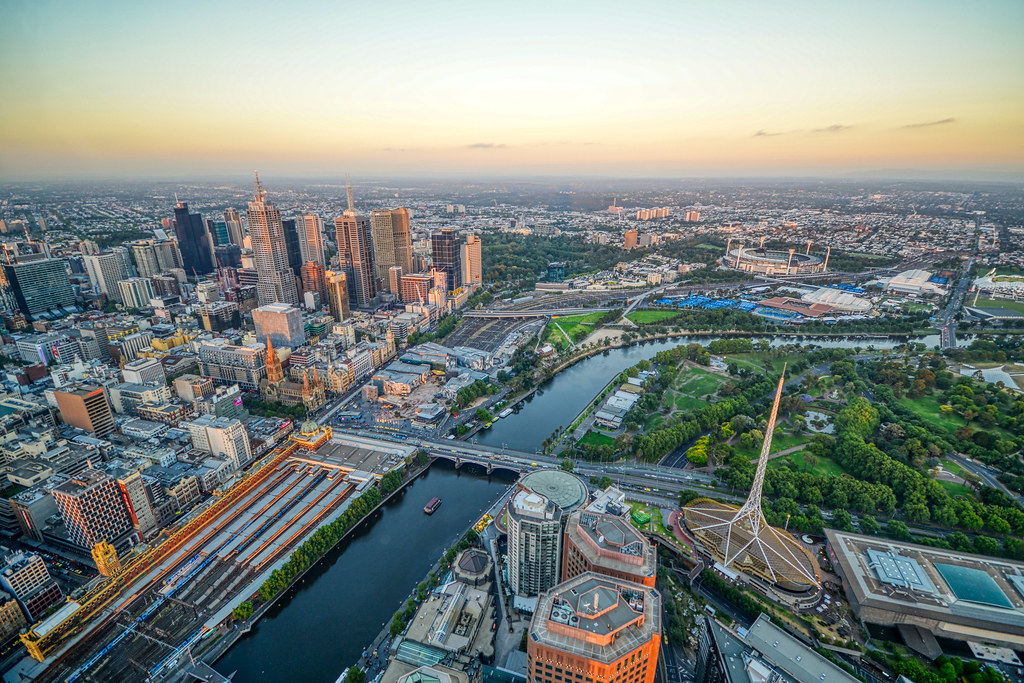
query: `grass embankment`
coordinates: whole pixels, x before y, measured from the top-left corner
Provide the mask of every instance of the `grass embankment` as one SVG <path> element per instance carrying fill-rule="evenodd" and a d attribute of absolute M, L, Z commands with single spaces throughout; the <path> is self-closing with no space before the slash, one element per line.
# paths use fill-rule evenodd
<path fill-rule="evenodd" d="M 563 351 L 570 346 L 566 336 L 574 342 L 578 343 L 587 337 L 595 329 L 595 325 L 607 314 L 603 312 L 596 312 L 582 315 L 555 317 L 549 322 L 545 334 L 549 343 Z"/>
<path fill-rule="evenodd" d="M 635 324 L 640 325 L 663 323 L 679 316 L 681 314 L 677 311 L 659 310 L 637 310 L 629 314 L 627 318 Z"/>

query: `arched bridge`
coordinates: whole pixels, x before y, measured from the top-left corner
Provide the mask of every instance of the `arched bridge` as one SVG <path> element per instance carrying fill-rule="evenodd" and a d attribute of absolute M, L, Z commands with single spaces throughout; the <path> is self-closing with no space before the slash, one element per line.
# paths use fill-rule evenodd
<path fill-rule="evenodd" d="M 493 458 L 485 456 L 477 456 L 432 450 L 430 452 L 431 458 L 438 459 L 445 459 L 454 462 L 457 469 L 466 464 L 475 464 L 486 468 L 487 474 L 491 474 L 494 469 L 504 469 L 518 474 L 534 468 L 530 467 L 518 462 L 503 460 L 497 460 Z"/>

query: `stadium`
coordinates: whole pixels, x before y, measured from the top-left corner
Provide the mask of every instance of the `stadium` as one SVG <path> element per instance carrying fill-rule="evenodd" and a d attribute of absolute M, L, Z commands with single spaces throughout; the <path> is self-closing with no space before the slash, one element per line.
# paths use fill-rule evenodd
<path fill-rule="evenodd" d="M 763 275 L 792 275 L 820 273 L 825 271 L 827 264 L 827 255 L 824 260 L 809 253 L 800 254 L 793 250 L 775 250 L 758 247 L 745 247 L 741 245 L 735 249 L 728 249 L 722 260 L 722 265 L 746 272 Z"/>

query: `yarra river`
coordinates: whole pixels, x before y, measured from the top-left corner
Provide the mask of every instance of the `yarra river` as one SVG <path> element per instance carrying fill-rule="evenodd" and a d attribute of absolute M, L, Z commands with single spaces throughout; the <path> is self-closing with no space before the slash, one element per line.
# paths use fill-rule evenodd
<path fill-rule="evenodd" d="M 516 478 L 501 469 L 488 477 L 479 469 L 467 467 L 455 472 L 452 462 L 438 461 L 326 556 L 214 665 L 224 675 L 238 672 L 233 680 L 243 683 L 259 681 L 333 683 L 345 668 L 352 665 L 424 577 L 435 560 L 476 520 Z M 478 436 L 479 443 L 535 451 L 557 426 L 566 427 L 613 376 L 643 359 L 650 359 L 659 351 L 692 341 L 707 344 L 715 337 L 684 337 L 613 349 L 580 362 L 551 379 L 509 416 Z M 891 348 L 905 342 L 902 338 L 850 338 L 819 338 L 804 340 L 822 347 L 861 347 Z M 436 495 L 444 502 L 432 516 L 424 515 L 423 506 Z M 791 337 L 775 337 L 773 345 L 798 342 Z M 914 340 L 936 346 L 937 335 Z"/>

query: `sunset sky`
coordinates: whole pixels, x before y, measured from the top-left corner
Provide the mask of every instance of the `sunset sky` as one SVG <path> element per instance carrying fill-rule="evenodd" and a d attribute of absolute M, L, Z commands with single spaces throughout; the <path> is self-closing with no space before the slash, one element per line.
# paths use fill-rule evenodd
<path fill-rule="evenodd" d="M 1024 174 L 1024 4 L 1021 0 L 806 2 L 615 2 L 576 1 L 516 2 L 157 2 L 4 0 L 0 24 L 0 178 L 12 180 L 52 177 L 224 175 L 249 174 L 254 167 L 275 174 L 558 174 L 638 176 L 787 175 L 893 169 Z"/>

